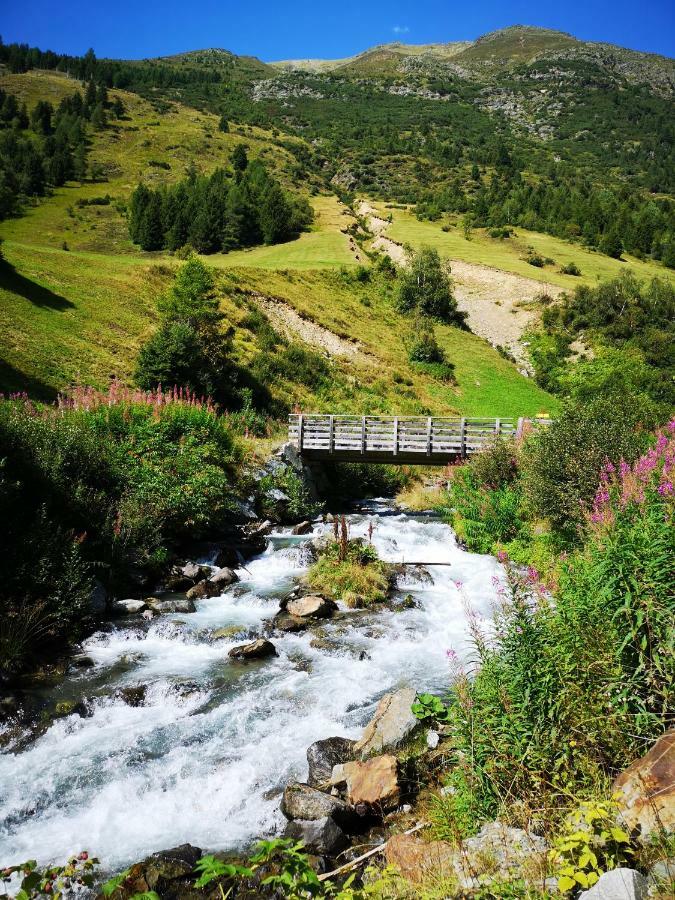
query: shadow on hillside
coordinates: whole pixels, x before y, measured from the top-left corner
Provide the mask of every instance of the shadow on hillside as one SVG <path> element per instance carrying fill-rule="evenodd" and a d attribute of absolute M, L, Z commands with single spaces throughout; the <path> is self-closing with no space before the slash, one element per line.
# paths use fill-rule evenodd
<path fill-rule="evenodd" d="M 47 385 L 40 380 L 17 369 L 9 363 L 0 358 L 0 392 L 6 396 L 15 393 L 26 392 L 31 399 L 40 400 L 46 402 L 53 402 L 57 397 L 57 391 L 52 387 Z"/>
<path fill-rule="evenodd" d="M 9 263 L 5 260 L 0 263 L 0 287 L 21 296 L 37 306 L 49 308 L 61 311 L 70 308 L 74 308 L 74 304 L 69 300 L 32 281 L 21 274 Z"/>

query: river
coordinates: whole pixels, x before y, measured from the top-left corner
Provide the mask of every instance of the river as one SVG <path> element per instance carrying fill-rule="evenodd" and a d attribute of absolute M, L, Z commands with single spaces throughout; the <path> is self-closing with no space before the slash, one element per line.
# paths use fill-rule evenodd
<path fill-rule="evenodd" d="M 469 653 L 465 600 L 482 619 L 490 618 L 499 566 L 492 557 L 469 554 L 458 547 L 450 527 L 429 517 L 401 514 L 382 501 L 366 505 L 348 517 L 351 537 L 365 536 L 372 523 L 372 539 L 382 559 L 394 562 L 444 562 L 452 565 L 431 567 L 432 583 L 411 580 L 399 589 L 414 596 L 418 607 L 402 610 L 354 611 L 325 623 L 320 647 L 309 646 L 317 636 L 311 632 L 273 636 L 278 657 L 244 665 L 228 660 L 228 650 L 256 634 L 277 609 L 279 601 L 305 569 L 308 537 L 292 537 L 283 529 L 272 535 L 267 551 L 238 571 L 241 581 L 219 597 L 199 602 L 196 614 L 155 617 L 151 622 L 121 620 L 85 641 L 84 651 L 96 664 L 69 677 L 49 694 L 50 701 L 85 698 L 89 715 L 60 718 L 23 751 L 0 754 L 0 864 L 13 864 L 28 858 L 52 862 L 84 849 L 99 857 L 106 870 L 118 870 L 152 852 L 189 842 L 206 850 L 240 849 L 283 826 L 278 797 L 288 780 L 306 778 L 306 747 L 317 739 L 338 735 L 356 738 L 384 692 L 400 685 L 442 691 L 449 681 L 447 651 L 452 648 L 463 658 Z M 143 705 L 131 706 L 118 692 L 145 684 Z M 238 625 L 243 634 L 213 642 L 211 630 Z M 331 526 L 315 523 L 314 535 Z"/>

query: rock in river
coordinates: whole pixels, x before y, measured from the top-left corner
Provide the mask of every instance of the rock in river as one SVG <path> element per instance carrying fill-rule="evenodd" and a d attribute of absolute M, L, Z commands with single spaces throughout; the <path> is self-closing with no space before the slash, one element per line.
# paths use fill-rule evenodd
<path fill-rule="evenodd" d="M 318 596 L 310 595 L 291 599 L 286 603 L 286 611 L 290 616 L 298 618 L 329 618 L 338 607 L 333 601 Z"/>
<path fill-rule="evenodd" d="M 131 615 L 139 613 L 146 609 L 146 605 L 144 601 L 136 599 L 115 600 L 112 605 L 112 611 L 119 615 Z"/>
<path fill-rule="evenodd" d="M 238 581 L 239 579 L 236 573 L 230 567 L 221 567 L 209 577 L 208 582 L 222 589 Z"/>
<path fill-rule="evenodd" d="M 354 747 L 355 754 L 365 759 L 374 753 L 399 747 L 420 723 L 411 712 L 411 706 L 415 699 L 416 691 L 412 688 L 405 688 L 392 693 L 384 695 L 380 701 L 374 716 L 366 728 L 361 738 Z"/>
<path fill-rule="evenodd" d="M 248 660 L 259 659 L 278 655 L 273 643 L 264 639 L 260 639 L 251 643 L 232 648 L 227 655 L 233 658 L 244 661 Z"/>
<path fill-rule="evenodd" d="M 223 591 L 223 587 L 209 580 L 203 580 L 188 590 L 186 595 L 189 600 L 195 600 L 206 599 L 220 595 Z"/>
<path fill-rule="evenodd" d="M 193 600 L 186 597 L 163 601 L 157 598 L 147 598 L 146 603 L 153 612 L 160 613 L 194 613 L 196 610 Z"/>
<path fill-rule="evenodd" d="M 326 784 L 330 781 L 334 766 L 353 760 L 355 741 L 342 737 L 331 737 L 314 742 L 307 750 L 307 759 L 309 771 L 308 776 L 308 785 L 318 787 Z"/>

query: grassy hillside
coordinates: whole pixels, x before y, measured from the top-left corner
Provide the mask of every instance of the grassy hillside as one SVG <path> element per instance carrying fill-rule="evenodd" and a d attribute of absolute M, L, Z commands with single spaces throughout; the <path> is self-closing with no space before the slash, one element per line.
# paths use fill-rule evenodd
<path fill-rule="evenodd" d="M 548 235 L 517 228 L 510 239 L 490 238 L 485 229 L 472 230 L 468 240 L 457 217 L 448 217 L 442 222 L 419 221 L 410 210 L 394 208 L 381 204 L 374 204 L 382 218 L 393 217 L 386 233 L 394 241 L 416 247 L 426 244 L 434 247 L 445 257 L 489 266 L 546 283 L 553 283 L 571 291 L 577 283 L 594 283 L 599 279 L 614 278 L 629 267 L 639 278 L 663 277 L 675 281 L 675 272 L 649 260 L 641 261 L 627 254 L 618 260 L 587 249 L 578 244 Z M 539 255 L 552 259 L 556 262 L 539 269 L 525 261 L 530 247 Z M 561 274 L 559 268 L 573 261 L 583 273 L 580 277 Z M 449 231 L 443 231 L 443 226 L 449 225 Z"/>

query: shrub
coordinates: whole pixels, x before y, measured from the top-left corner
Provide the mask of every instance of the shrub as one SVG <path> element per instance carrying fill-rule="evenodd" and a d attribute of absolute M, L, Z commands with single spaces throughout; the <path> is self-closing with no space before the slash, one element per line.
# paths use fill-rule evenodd
<path fill-rule="evenodd" d="M 572 276 L 581 276 L 582 273 L 578 266 L 573 262 L 570 262 L 563 265 L 560 269 L 561 274 L 564 274 Z"/>
<path fill-rule="evenodd" d="M 480 483 L 470 466 L 464 466 L 457 470 L 449 484 L 447 495 L 439 510 L 452 524 L 458 538 L 465 543 L 469 550 L 481 553 L 490 553 L 496 543 L 506 543 L 519 537 L 524 527 L 522 492 L 518 485 L 506 484 L 495 489 L 490 489 Z"/>
<path fill-rule="evenodd" d="M 274 472 L 263 477 L 258 484 L 258 490 L 263 516 L 275 516 L 279 506 L 283 506 L 283 517 L 298 521 L 313 517 L 320 512 L 321 504 L 312 500 L 304 484 L 297 474 L 290 466 L 284 465 L 277 467 Z M 280 503 L 273 495 L 279 491 L 288 498 Z"/>
<path fill-rule="evenodd" d="M 526 260 L 531 266 L 539 268 L 543 268 L 545 264 L 544 258 L 539 254 L 534 252 L 530 252 L 526 259 Z"/>
<path fill-rule="evenodd" d="M 581 405 L 568 403 L 550 425 L 542 428 L 526 443 L 523 454 L 523 479 L 526 496 L 535 516 L 548 519 L 556 530 L 575 540 L 575 531 L 582 522 L 598 486 L 602 466 L 607 459 L 617 466 L 622 458 L 632 463 L 645 446 L 647 435 L 645 429 L 654 426 L 653 412 L 640 409 L 639 397 L 624 394 L 601 397 Z"/>
<path fill-rule="evenodd" d="M 445 353 L 438 343 L 435 336 L 433 324 L 428 318 L 417 316 L 414 321 L 405 341 L 408 357 L 411 362 L 434 363 L 445 363 Z"/>

